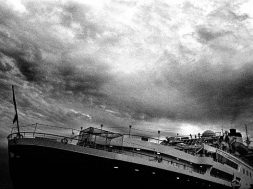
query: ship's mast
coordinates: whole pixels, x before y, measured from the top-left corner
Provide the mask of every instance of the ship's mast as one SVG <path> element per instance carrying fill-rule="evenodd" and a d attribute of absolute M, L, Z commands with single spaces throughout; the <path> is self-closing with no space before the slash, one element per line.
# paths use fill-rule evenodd
<path fill-rule="evenodd" d="M 15 115 L 13 121 L 13 125 L 16 121 L 17 123 L 18 136 L 20 136 L 20 131 L 19 126 L 18 115 L 16 103 L 14 90 L 14 86 L 12 85 L 13 99 L 14 106 L 15 110 Z"/>

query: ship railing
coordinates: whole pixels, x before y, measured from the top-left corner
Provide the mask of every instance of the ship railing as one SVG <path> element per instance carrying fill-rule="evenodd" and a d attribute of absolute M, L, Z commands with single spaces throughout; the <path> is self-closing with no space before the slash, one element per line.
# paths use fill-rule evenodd
<path fill-rule="evenodd" d="M 103 132 L 105 130 L 103 130 L 99 128 L 94 128 L 95 131 L 96 129 L 96 133 L 93 133 L 88 130 L 90 128 L 88 128 L 81 130 L 70 128 L 63 127 L 57 126 L 51 126 L 53 125 L 35 123 L 35 124 L 24 125 L 20 126 L 20 133 L 26 132 L 26 135 L 28 135 L 27 133 L 28 131 L 30 136 L 32 132 L 33 133 L 34 137 L 40 133 L 44 133 L 53 134 L 66 137 L 76 137 L 80 136 L 80 132 L 87 130 L 87 133 L 92 135 L 95 136 L 95 141 L 96 139 L 96 138 L 101 137 L 102 133 L 101 135 L 102 132 L 104 133 L 102 134 L 107 136 L 103 137 L 106 139 L 107 143 L 110 143 L 109 136 L 105 133 L 112 133 L 110 132 Z M 136 138 L 144 138 L 148 139 L 149 142 L 160 144 L 163 140 L 151 137 L 145 137 L 138 135 L 131 134 L 131 136 L 130 136 L 127 134 L 120 134 L 117 136 Z M 11 130 L 11 134 L 13 133 L 17 133 L 18 131 L 16 127 L 13 127 Z M 93 142 L 91 141 L 90 141 L 91 143 Z M 114 133 L 117 134 L 119 133 Z"/>
<path fill-rule="evenodd" d="M 71 135 L 69 134 L 77 135 L 81 132 L 79 131 L 84 131 L 81 129 L 77 129 L 64 127 L 51 125 L 38 123 L 34 123 L 36 124 L 32 124 L 24 125 L 20 126 L 20 131 L 27 132 L 25 131 L 35 132 L 33 133 L 40 131 L 42 132 L 47 131 L 50 133 L 52 133 L 64 135 Z M 131 133 L 132 134 L 123 133 L 124 137 L 138 138 L 147 139 L 147 141 L 152 143 L 163 144 L 163 143 L 165 140 L 158 137 L 149 137 L 141 135 L 139 135 Z M 12 133 L 14 133 L 18 131 L 17 128 L 18 127 L 12 127 L 11 132 Z M 101 128 L 97 128 L 93 127 L 98 130 L 102 130 Z M 132 128 L 132 130 L 135 130 L 140 131 L 137 129 Z M 153 131 L 152 133 L 154 133 Z"/>
<path fill-rule="evenodd" d="M 35 123 L 35 124 L 24 125 L 20 126 L 20 130 L 19 134 L 18 131 L 16 127 L 13 127 L 11 130 L 11 134 L 7 137 L 9 141 L 10 140 L 16 138 L 40 138 L 62 142 L 66 142 L 67 139 L 69 144 L 69 142 L 75 142 L 80 130 L 75 129 L 71 128 L 67 128 L 58 126 L 55 126 L 44 124 Z"/>
<path fill-rule="evenodd" d="M 34 132 L 34 133 L 39 131 L 40 132 L 48 132 L 56 134 L 75 134 L 80 132 L 81 130 L 76 129 L 72 128 L 63 127 L 59 126 L 56 126 L 45 124 L 36 123 L 34 124 L 23 125 L 18 128 L 20 128 L 20 132 Z M 18 131 L 17 127 L 12 127 L 11 131 L 11 135 L 13 133 L 17 133 Z"/>
<path fill-rule="evenodd" d="M 123 154 L 131 156 L 138 157 L 145 159 L 149 161 L 153 161 L 175 167 L 175 168 L 184 169 L 190 172 L 195 172 L 201 174 L 205 174 L 199 170 L 185 164 L 181 163 L 175 159 L 168 158 L 168 157 L 161 153 L 155 148 L 128 141 L 124 141 L 124 137 L 130 137 L 127 135 L 122 135 L 119 137 L 110 140 L 105 138 L 105 142 L 101 142 L 100 137 L 96 134 L 89 133 L 90 136 L 92 136 L 92 140 L 83 141 L 79 134 L 81 130 L 73 130 L 72 128 L 58 127 L 53 128 L 49 125 L 35 124 L 28 125 L 21 127 L 21 132 L 18 134 L 15 128 L 13 128 L 11 133 L 8 137 L 8 140 L 14 139 L 19 137 L 24 138 L 34 138 L 40 140 L 40 139 L 67 144 L 77 145 L 90 148 Z M 49 127 L 51 129 L 47 129 L 47 132 L 41 130 L 41 126 Z M 128 146 L 124 146 L 123 143 L 128 143 Z M 59 129 L 63 130 L 58 134 L 54 134 L 59 133 Z M 113 141 L 117 139 L 117 142 Z M 57 130 L 55 133 L 52 131 L 56 131 Z"/>
<path fill-rule="evenodd" d="M 54 134 L 42 132 L 21 132 L 19 133 L 13 133 L 8 136 L 8 140 L 10 140 L 20 138 L 31 138 L 42 139 L 54 141 L 59 142 L 66 143 L 72 143 L 73 140 L 77 140 L 76 137 L 63 136 L 61 135 Z M 67 142 L 64 142 L 65 141 Z"/>

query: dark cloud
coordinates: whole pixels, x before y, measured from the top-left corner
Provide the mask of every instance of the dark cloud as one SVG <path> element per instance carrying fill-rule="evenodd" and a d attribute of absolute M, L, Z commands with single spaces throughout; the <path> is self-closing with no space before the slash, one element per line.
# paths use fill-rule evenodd
<path fill-rule="evenodd" d="M 103 65 L 99 65 L 91 59 L 87 58 L 82 60 L 84 65 L 80 69 L 74 64 L 64 61 L 58 65 L 51 66 L 50 63 L 44 61 L 41 57 L 39 49 L 35 48 L 29 50 L 29 52 L 9 51 L 1 49 L 1 53 L 10 58 L 13 59 L 16 65 L 20 72 L 28 82 L 31 82 L 40 86 L 47 86 L 53 87 L 49 93 L 53 93 L 56 91 L 60 91 L 64 93 L 72 92 L 75 95 L 80 94 L 93 95 L 98 97 L 103 95 L 101 91 L 99 90 L 102 85 L 107 82 L 110 78 L 107 67 Z M 7 70 L 12 68 L 9 64 L 4 65 L 2 64 L 1 70 Z M 93 71 L 87 67 L 92 66 Z"/>
<path fill-rule="evenodd" d="M 36 47 L 34 52 L 32 49 L 30 52 L 15 51 L 0 49 L 0 52 L 5 55 L 15 60 L 16 65 L 27 81 L 33 82 L 37 82 L 43 79 L 44 76 L 41 70 L 40 63 L 41 65 L 41 58 L 39 50 Z M 25 50 L 25 45 L 24 48 Z M 30 57 L 33 56 L 35 57 Z"/>
<path fill-rule="evenodd" d="M 60 94 L 65 94 L 80 95 L 78 94 L 91 95 L 101 98 L 104 94 L 100 91 L 100 87 L 110 79 L 109 67 L 95 58 L 83 55 L 76 58 L 71 56 L 71 51 L 61 46 L 65 42 L 60 39 L 56 40 L 56 36 L 52 37 L 50 33 L 46 39 L 45 36 L 52 26 L 60 26 L 59 30 L 69 29 L 68 31 L 73 32 L 74 40 L 81 39 L 86 42 L 87 39 L 96 38 L 97 34 L 102 32 L 101 27 L 91 19 L 91 12 L 89 7 L 85 5 L 76 3 L 68 2 L 61 4 L 53 2 L 44 3 L 40 2 L 25 2 L 26 8 L 29 12 L 23 17 L 19 17 L 6 8 L 2 7 L 0 8 L 9 14 L 1 15 L 2 23 L 4 30 L 0 32 L 0 42 L 1 46 L 0 50 L 3 55 L 11 58 L 26 81 L 33 83 L 43 88 L 53 96 Z M 48 17 L 48 20 L 42 21 L 41 26 L 32 22 L 29 15 L 38 20 Z M 8 64 L 1 63 L 1 70 L 7 70 L 11 68 Z M 52 43 L 46 43 L 52 38 L 53 43 L 55 40 L 56 44 L 60 44 L 61 51 Z M 73 27 L 73 24 L 79 28 L 77 32 Z M 16 31 L 22 27 L 20 34 Z M 46 58 L 52 57 L 56 57 L 52 60 Z M 45 26 L 48 30 L 41 28 Z M 27 21 L 25 17 L 30 18 Z M 70 47 L 72 42 L 69 43 Z"/>
<path fill-rule="evenodd" d="M 218 73 L 214 71 L 211 71 L 212 77 L 207 77 L 204 75 L 195 76 L 195 77 L 191 79 L 187 78 L 188 82 L 189 90 L 190 95 L 197 99 L 197 102 L 203 105 L 207 119 L 220 121 L 224 120 L 229 121 L 235 121 L 237 117 L 245 111 L 249 111 L 250 108 L 252 108 L 252 102 L 253 94 L 252 90 L 253 84 L 253 67 L 251 63 L 244 66 L 238 70 L 229 69 L 228 67 L 221 68 Z"/>
<path fill-rule="evenodd" d="M 103 65 L 97 65 L 97 64 L 94 60 L 87 58 L 83 58 L 85 59 L 82 59 L 84 65 L 87 65 L 80 68 L 79 68 L 67 62 L 63 62 L 58 68 L 57 73 L 59 75 L 53 75 L 57 77 L 61 80 L 57 85 L 65 91 L 70 91 L 76 94 L 80 93 L 88 95 L 100 96 L 103 95 L 100 90 L 101 86 L 107 82 L 110 78 L 107 67 Z M 93 68 L 96 67 L 96 70 L 90 70 L 88 65 L 92 65 Z"/>
<path fill-rule="evenodd" d="M 231 32 L 227 31 L 212 31 L 212 29 L 211 29 L 200 27 L 197 32 L 200 38 L 201 39 L 205 41 L 206 42 L 216 39 L 220 37 L 222 37 L 226 35 L 231 34 Z"/>
<path fill-rule="evenodd" d="M 253 65 L 251 62 L 242 64 L 236 68 L 230 64 L 221 64 L 218 66 L 211 63 L 207 60 L 202 60 L 193 65 L 182 65 L 176 62 L 173 64 L 163 64 L 163 69 L 159 68 L 155 70 L 153 74 L 143 75 L 131 81 L 131 87 L 123 85 L 116 88 L 109 86 L 116 91 L 109 94 L 110 100 L 110 106 L 118 107 L 119 112 L 128 112 L 132 119 L 137 120 L 144 120 L 149 121 L 155 118 L 166 118 L 170 120 L 188 122 L 199 124 L 219 124 L 224 123 L 228 124 L 245 121 L 250 120 L 250 112 L 252 112 L 253 102 Z M 138 78 L 146 79 L 146 82 L 138 82 Z M 123 82 L 119 80 L 121 84 L 128 82 L 126 77 Z M 151 78 L 145 78 L 154 76 Z"/>

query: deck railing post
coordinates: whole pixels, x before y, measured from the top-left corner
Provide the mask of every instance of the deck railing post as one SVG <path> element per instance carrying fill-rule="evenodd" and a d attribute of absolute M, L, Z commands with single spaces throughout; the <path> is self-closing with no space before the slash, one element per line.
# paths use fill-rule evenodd
<path fill-rule="evenodd" d="M 122 154 L 123 148 L 124 138 L 124 134 L 122 137 L 121 152 Z"/>
<path fill-rule="evenodd" d="M 129 139 L 131 135 L 131 131 L 132 125 L 129 125 Z"/>
<path fill-rule="evenodd" d="M 94 142 L 94 146 L 96 149 L 96 139 L 97 135 L 95 133 L 94 136 L 95 135 Z"/>
<path fill-rule="evenodd" d="M 33 132 L 33 137 L 34 137 L 37 127 L 37 122 L 35 125 L 34 134 Z"/>
<path fill-rule="evenodd" d="M 160 130 L 158 130 L 158 143 L 159 145 L 160 135 Z"/>

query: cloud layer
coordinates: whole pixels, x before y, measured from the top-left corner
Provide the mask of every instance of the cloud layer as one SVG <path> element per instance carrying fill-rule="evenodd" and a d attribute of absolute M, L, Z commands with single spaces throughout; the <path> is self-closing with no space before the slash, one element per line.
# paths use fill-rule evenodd
<path fill-rule="evenodd" d="M 0 65 L 1 101 L 2 107 L 1 112 L 10 123 L 12 111 L 10 84 L 15 84 L 17 88 L 18 102 L 24 122 L 43 121 L 76 127 L 80 127 L 83 123 L 96 124 L 103 123 L 109 127 L 127 128 L 128 124 L 133 124 L 137 127 L 154 130 L 159 129 L 166 131 L 184 132 L 181 128 L 186 125 L 199 131 L 212 127 L 215 129 L 235 127 L 243 131 L 244 124 L 251 124 L 253 88 L 253 48 L 251 43 L 253 34 L 252 14 L 247 7 L 251 6 L 251 1 L 181 1 L 177 2 L 155 1 L 125 1 L 114 0 L 101 2 L 93 1 L 12 1 L 2 2 L 0 8 Z M 26 116 L 31 118 L 25 121 Z"/>

